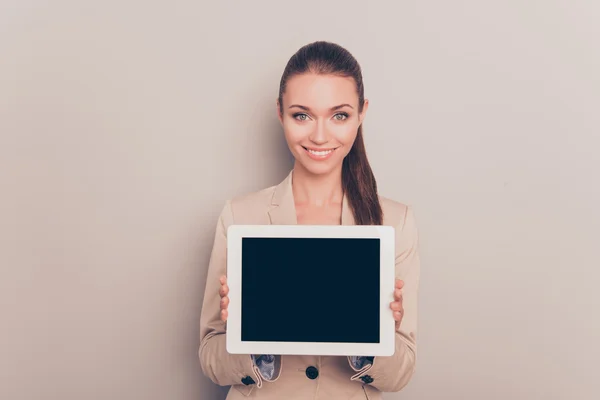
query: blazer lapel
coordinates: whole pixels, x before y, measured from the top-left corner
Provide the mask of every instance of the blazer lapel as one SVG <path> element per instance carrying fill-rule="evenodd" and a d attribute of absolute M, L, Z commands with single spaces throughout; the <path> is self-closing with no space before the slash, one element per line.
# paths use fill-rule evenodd
<path fill-rule="evenodd" d="M 270 219 L 272 225 L 297 225 L 297 218 L 292 188 L 292 170 L 285 179 L 275 188 L 271 202 L 270 208 L 268 212 Z"/>
<path fill-rule="evenodd" d="M 294 198 L 292 188 L 292 178 L 293 170 L 288 175 L 275 189 L 272 197 L 271 204 L 268 214 L 272 225 L 298 225 Z M 341 225 L 355 225 L 355 220 L 346 195 L 344 195 L 342 202 Z"/>

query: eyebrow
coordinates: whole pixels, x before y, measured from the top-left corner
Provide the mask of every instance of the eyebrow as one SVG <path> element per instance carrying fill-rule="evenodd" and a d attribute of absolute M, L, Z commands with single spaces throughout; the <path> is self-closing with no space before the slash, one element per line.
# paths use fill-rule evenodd
<path fill-rule="evenodd" d="M 341 104 L 330 108 L 330 111 L 335 111 L 344 107 L 349 107 L 353 109 L 354 108 L 350 105 L 345 103 L 346 104 Z M 296 104 L 292 104 L 294 105 L 289 106 L 289 108 L 293 108 L 296 107 L 302 109 L 306 111 L 311 111 L 309 107 L 304 106 Z"/>

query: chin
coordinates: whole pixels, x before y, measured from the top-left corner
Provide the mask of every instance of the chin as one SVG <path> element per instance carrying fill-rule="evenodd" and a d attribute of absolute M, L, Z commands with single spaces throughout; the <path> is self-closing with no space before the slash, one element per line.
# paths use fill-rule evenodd
<path fill-rule="evenodd" d="M 332 162 L 324 162 L 314 161 L 309 159 L 307 160 L 297 160 L 297 163 L 307 172 L 312 175 L 321 176 L 330 174 L 336 171 L 342 167 L 342 163 Z"/>

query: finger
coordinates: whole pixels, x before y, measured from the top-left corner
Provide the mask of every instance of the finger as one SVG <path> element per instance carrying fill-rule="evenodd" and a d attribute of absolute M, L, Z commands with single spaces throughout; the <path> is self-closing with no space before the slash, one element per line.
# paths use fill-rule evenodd
<path fill-rule="evenodd" d="M 229 297 L 226 296 L 221 299 L 220 305 L 221 309 L 227 309 L 228 307 L 229 301 Z"/>
<path fill-rule="evenodd" d="M 221 319 L 224 323 L 227 320 L 228 316 L 228 311 L 226 310 L 221 310 Z"/>
<path fill-rule="evenodd" d="M 393 315 L 394 319 L 394 320 L 399 321 L 401 321 L 402 317 L 402 314 L 404 314 L 400 311 L 394 311 Z"/>
<path fill-rule="evenodd" d="M 227 277 L 224 275 L 220 277 L 219 281 L 221 285 L 224 285 L 227 281 Z"/>
<path fill-rule="evenodd" d="M 403 307 L 401 302 L 394 302 L 390 303 L 390 308 L 395 311 L 400 311 L 404 308 Z"/>
<path fill-rule="evenodd" d="M 226 284 L 223 284 L 219 290 L 219 293 L 221 297 L 224 297 L 228 295 L 229 289 L 228 285 Z"/>
<path fill-rule="evenodd" d="M 397 289 L 402 289 L 404 285 L 404 281 L 400 279 L 397 278 L 396 280 L 395 287 Z"/>
<path fill-rule="evenodd" d="M 401 301 L 403 297 L 403 291 L 400 289 L 396 289 L 394 292 L 394 299 L 397 301 Z"/>

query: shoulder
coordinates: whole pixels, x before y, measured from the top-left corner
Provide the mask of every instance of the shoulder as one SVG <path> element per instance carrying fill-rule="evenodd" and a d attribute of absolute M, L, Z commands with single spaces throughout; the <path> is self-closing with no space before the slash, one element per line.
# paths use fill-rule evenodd
<path fill-rule="evenodd" d="M 276 187 L 275 185 L 259 190 L 239 195 L 226 200 L 221 216 L 224 226 L 226 227 L 232 224 L 257 224 L 268 223 L 268 213 Z"/>
<path fill-rule="evenodd" d="M 391 199 L 380 196 L 380 203 L 382 207 L 384 215 L 384 225 L 393 226 L 395 231 L 396 262 L 405 260 L 418 246 L 419 238 L 419 234 L 412 205 L 408 205 Z"/>
<path fill-rule="evenodd" d="M 413 206 L 383 196 L 379 196 L 380 203 L 384 214 L 384 225 L 388 225 L 403 229 L 407 223 L 410 223 L 414 218 Z"/>
<path fill-rule="evenodd" d="M 253 213 L 254 212 L 260 211 L 264 212 L 270 206 L 276 187 L 275 185 L 260 190 L 236 196 L 230 199 L 229 202 L 233 211 L 239 214 Z"/>

